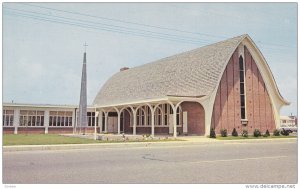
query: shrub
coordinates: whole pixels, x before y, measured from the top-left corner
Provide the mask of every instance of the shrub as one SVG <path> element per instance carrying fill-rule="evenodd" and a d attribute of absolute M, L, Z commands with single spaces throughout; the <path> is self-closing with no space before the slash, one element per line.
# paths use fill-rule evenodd
<path fill-rule="evenodd" d="M 267 128 L 265 135 L 268 136 L 270 136 L 270 134 Z"/>
<path fill-rule="evenodd" d="M 210 134 L 210 138 L 216 138 L 216 134 L 214 128 L 211 128 Z"/>
<path fill-rule="evenodd" d="M 289 131 L 284 129 L 282 129 L 280 133 L 282 134 L 280 135 L 288 136 L 289 135 Z"/>
<path fill-rule="evenodd" d="M 266 134 L 266 133 L 263 135 L 263 137 L 267 137 L 270 136 Z"/>
<path fill-rule="evenodd" d="M 255 129 L 253 135 L 254 137 L 258 137 L 261 136 L 261 131 L 260 133 L 259 129 Z"/>
<path fill-rule="evenodd" d="M 280 131 L 276 129 L 273 131 L 273 135 L 276 136 L 280 136 Z"/>
<path fill-rule="evenodd" d="M 248 131 L 247 130 L 243 130 L 242 135 L 244 137 L 248 137 Z"/>
<path fill-rule="evenodd" d="M 227 129 L 221 129 L 221 136 L 223 137 L 227 137 Z"/>
<path fill-rule="evenodd" d="M 232 132 L 232 136 L 233 136 L 237 137 L 238 135 L 238 134 L 235 128 L 234 128 Z"/>

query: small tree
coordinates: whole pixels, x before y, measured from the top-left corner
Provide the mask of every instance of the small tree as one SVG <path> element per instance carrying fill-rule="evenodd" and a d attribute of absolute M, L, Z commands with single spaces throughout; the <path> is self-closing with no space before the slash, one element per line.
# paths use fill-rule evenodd
<path fill-rule="evenodd" d="M 232 136 L 233 136 L 237 137 L 238 135 L 238 134 L 235 128 L 234 128 L 232 132 Z"/>
<path fill-rule="evenodd" d="M 261 136 L 261 131 L 260 133 L 259 129 L 255 129 L 253 135 L 254 137 L 258 137 Z"/>
<path fill-rule="evenodd" d="M 210 138 L 216 138 L 216 134 L 214 128 L 211 128 L 210 133 Z"/>
<path fill-rule="evenodd" d="M 244 137 L 248 137 L 248 131 L 247 130 L 243 130 L 242 135 Z"/>
<path fill-rule="evenodd" d="M 227 135 L 227 129 L 221 129 L 220 133 L 221 131 L 221 134 L 222 137 L 227 137 L 228 133 Z"/>

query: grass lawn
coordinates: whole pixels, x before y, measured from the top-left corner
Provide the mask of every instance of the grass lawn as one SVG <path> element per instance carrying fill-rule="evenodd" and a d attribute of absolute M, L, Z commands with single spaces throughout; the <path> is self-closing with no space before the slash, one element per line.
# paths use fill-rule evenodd
<path fill-rule="evenodd" d="M 100 143 L 121 143 L 125 141 L 110 141 L 97 140 L 81 138 L 63 136 L 59 135 L 51 134 L 27 134 L 29 135 L 21 134 L 16 134 L 18 135 L 10 134 L 7 134 L 3 135 L 3 145 L 5 146 L 18 145 L 43 145 L 64 144 L 79 144 Z M 159 140 L 141 140 L 137 141 L 133 140 L 126 141 L 124 142 L 159 142 L 178 141 L 182 141 L 179 139 L 163 139 Z"/>
<path fill-rule="evenodd" d="M 21 134 L 16 135 L 12 134 L 6 134 L 4 135 L 3 136 L 3 144 L 4 146 L 13 145 L 37 145 L 56 144 L 80 144 L 95 143 L 100 142 L 90 139 L 85 139 L 81 138 L 69 137 L 51 134 L 46 134 L 48 135 L 42 134 L 27 134 L 29 135 Z"/>
<path fill-rule="evenodd" d="M 268 137 L 260 137 L 248 136 L 250 137 L 236 136 L 238 137 L 231 136 L 223 137 L 219 136 L 218 135 L 216 139 L 221 140 L 237 140 L 252 139 L 269 139 L 284 138 L 297 138 L 297 136 L 274 136 L 272 135 Z"/>

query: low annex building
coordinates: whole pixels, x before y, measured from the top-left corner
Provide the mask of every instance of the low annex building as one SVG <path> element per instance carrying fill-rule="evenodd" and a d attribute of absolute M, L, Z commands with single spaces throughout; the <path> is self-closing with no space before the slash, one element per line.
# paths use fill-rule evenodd
<path fill-rule="evenodd" d="M 209 135 L 210 129 L 214 127 L 217 134 L 222 128 L 226 128 L 230 134 L 235 127 L 240 134 L 245 129 L 251 134 L 255 128 L 263 132 L 267 130 L 271 131 L 280 127 L 280 110 L 282 106 L 289 104 L 280 94 L 268 64 L 257 47 L 248 35 L 243 35 L 206 46 L 133 68 L 123 68 L 109 79 L 100 90 L 95 98 L 92 107 L 95 111 L 96 126 L 97 132 L 115 133 L 150 134 L 171 134 L 175 137 L 179 135 Z M 77 128 L 75 123 L 73 130 Z"/>

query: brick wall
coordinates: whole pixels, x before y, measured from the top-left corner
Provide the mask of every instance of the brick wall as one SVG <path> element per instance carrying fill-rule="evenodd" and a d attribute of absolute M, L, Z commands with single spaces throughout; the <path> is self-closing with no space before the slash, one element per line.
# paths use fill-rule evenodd
<path fill-rule="evenodd" d="M 181 104 L 182 110 L 183 111 L 187 111 L 187 119 L 188 135 L 204 135 L 205 133 L 205 116 L 203 107 L 198 103 L 196 102 L 184 102 Z"/>
<path fill-rule="evenodd" d="M 45 132 L 45 128 L 43 127 L 37 128 L 39 127 L 26 127 L 28 128 L 24 127 L 18 127 L 18 134 L 44 134 Z"/>
<path fill-rule="evenodd" d="M 241 114 L 240 101 L 240 87 L 239 62 L 238 51 L 236 50 L 230 59 L 222 76 L 220 84 L 218 88 L 213 110 L 211 125 L 215 129 L 216 133 L 220 133 L 221 128 L 227 129 L 230 135 L 234 127 L 236 128 L 240 135 L 243 129 L 248 129 L 249 134 L 253 134 L 254 129 L 260 129 L 260 131 L 264 133 L 268 129 L 271 133 L 275 128 L 275 124 L 272 107 L 269 95 L 266 89 L 265 84 L 255 62 L 246 46 L 244 50 L 245 74 L 246 107 L 246 118 L 248 119 L 248 123 L 246 127 L 242 126 L 240 112 Z"/>
<path fill-rule="evenodd" d="M 16 128 L 12 127 L 3 127 L 3 133 L 6 134 L 14 134 L 14 129 Z"/>

